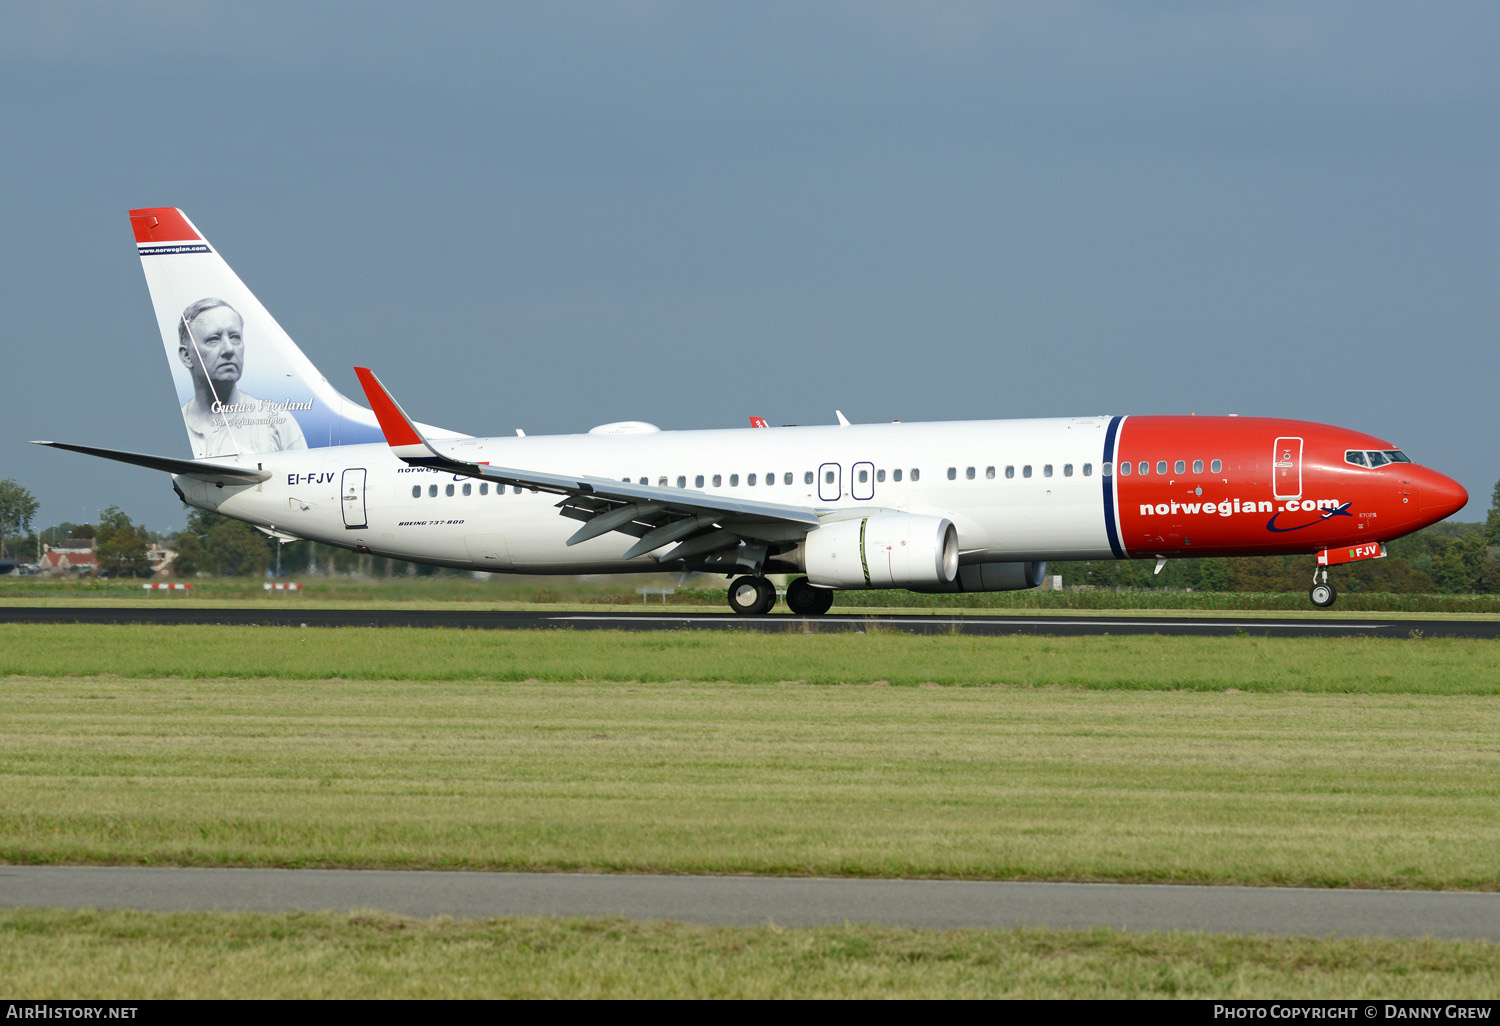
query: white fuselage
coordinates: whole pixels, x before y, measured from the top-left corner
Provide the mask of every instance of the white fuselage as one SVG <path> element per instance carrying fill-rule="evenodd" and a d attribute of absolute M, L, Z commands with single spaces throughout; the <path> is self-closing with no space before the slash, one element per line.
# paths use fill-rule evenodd
<path fill-rule="evenodd" d="M 896 424 L 433 440 L 444 451 L 463 461 L 599 477 L 815 509 L 822 513 L 879 508 L 945 516 L 956 526 L 964 563 L 1021 560 L 1111 558 L 1102 498 L 1102 467 L 1108 417 Z M 557 511 L 559 497 L 404 465 L 385 444 L 364 444 L 216 460 L 261 467 L 274 475 L 259 485 L 223 488 L 181 477 L 175 480 L 187 501 L 285 534 L 392 557 L 462 568 L 533 573 L 639 572 L 657 568 L 653 557 L 619 558 L 635 539 L 613 532 L 570 547 L 565 543 L 580 525 Z"/>

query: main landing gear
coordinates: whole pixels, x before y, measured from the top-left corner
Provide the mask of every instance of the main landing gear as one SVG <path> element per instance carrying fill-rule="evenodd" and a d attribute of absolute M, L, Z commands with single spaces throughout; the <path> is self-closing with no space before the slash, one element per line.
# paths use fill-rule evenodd
<path fill-rule="evenodd" d="M 728 600 L 730 607 L 736 614 L 747 615 L 761 615 L 769 612 L 775 605 L 777 597 L 775 586 L 765 578 L 746 575 L 733 580 L 728 590 Z"/>
<path fill-rule="evenodd" d="M 800 615 L 821 615 L 827 613 L 833 604 L 834 590 L 812 586 L 804 576 L 791 581 L 787 588 L 786 601 L 791 612 Z"/>
<path fill-rule="evenodd" d="M 1328 574 L 1326 569 L 1321 568 L 1314 570 L 1314 582 L 1309 593 L 1310 601 L 1319 608 L 1327 608 L 1332 606 L 1337 598 L 1337 592 L 1333 585 L 1328 582 Z"/>
<path fill-rule="evenodd" d="M 746 575 L 735 579 L 728 588 L 728 604 L 735 613 L 743 615 L 762 615 L 768 613 L 776 604 L 777 595 L 775 587 L 764 577 Z M 793 580 L 787 588 L 786 603 L 791 612 L 800 615 L 822 615 L 832 607 L 834 590 L 814 587 L 804 577 Z"/>

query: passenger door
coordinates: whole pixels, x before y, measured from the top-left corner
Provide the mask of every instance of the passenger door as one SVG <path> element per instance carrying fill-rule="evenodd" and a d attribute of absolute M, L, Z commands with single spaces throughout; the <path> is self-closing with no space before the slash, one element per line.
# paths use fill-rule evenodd
<path fill-rule="evenodd" d="M 1273 498 L 1278 499 L 1300 498 L 1302 491 L 1302 465 L 1303 439 L 1299 437 L 1278 437 L 1275 442 L 1275 448 L 1273 452 Z"/>
<path fill-rule="evenodd" d="M 343 471 L 341 482 L 341 504 L 343 520 L 347 529 L 364 529 L 368 527 L 365 499 L 366 468 L 348 468 Z"/>

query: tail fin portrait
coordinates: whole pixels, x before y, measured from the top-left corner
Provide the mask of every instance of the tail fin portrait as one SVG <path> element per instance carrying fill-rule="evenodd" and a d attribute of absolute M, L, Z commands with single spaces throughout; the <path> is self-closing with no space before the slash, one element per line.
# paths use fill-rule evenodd
<path fill-rule="evenodd" d="M 382 441 L 374 413 L 340 394 L 309 360 L 180 209 L 173 208 L 131 209 L 131 223 L 194 458 L 270 452 Z"/>

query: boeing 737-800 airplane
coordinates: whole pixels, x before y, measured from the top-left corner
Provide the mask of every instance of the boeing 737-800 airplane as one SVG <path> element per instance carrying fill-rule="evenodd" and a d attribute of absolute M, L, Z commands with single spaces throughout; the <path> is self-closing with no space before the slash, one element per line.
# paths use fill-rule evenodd
<path fill-rule="evenodd" d="M 193 453 L 189 460 L 45 441 L 41 443 L 168 472 L 183 502 L 248 522 L 275 538 L 308 539 L 365 552 L 467 570 L 563 574 L 695 570 L 732 576 L 727 599 L 736 613 L 767 613 L 778 597 L 766 574 L 802 574 L 787 588 L 786 603 L 797 614 L 823 614 L 841 589 L 904 588 L 929 592 L 994 591 L 1037 587 L 1047 561 L 1314 553 L 1312 602 L 1327 607 L 1336 599 L 1327 566 L 1386 554 L 1385 543 L 1453 514 L 1469 499 L 1458 482 L 1413 462 L 1391 442 L 1364 433 L 1302 421 L 1241 417 L 1133 416 L 857 425 L 665 432 L 641 421 L 610 424 L 576 436 L 476 438 L 412 421 L 369 370 L 356 368 L 370 408 L 351 402 L 331 386 L 180 210 L 154 207 L 129 213 Z"/>

